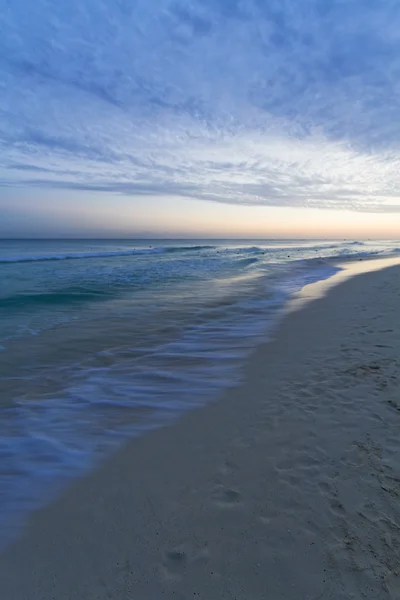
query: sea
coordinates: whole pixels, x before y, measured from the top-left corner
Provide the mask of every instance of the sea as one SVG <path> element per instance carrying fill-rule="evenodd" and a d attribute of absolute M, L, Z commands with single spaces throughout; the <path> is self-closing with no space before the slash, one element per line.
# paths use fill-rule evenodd
<path fill-rule="evenodd" d="M 264 240 L 92 240 L 0 240 L 0 545 L 4 545 L 17 535 L 29 513 L 54 498 L 70 481 L 87 473 L 129 439 L 171 422 L 187 411 L 216 400 L 223 391 L 240 383 L 245 362 L 256 346 L 267 341 L 287 302 L 306 284 L 328 278 L 337 272 L 344 261 L 400 254 L 400 241 Z"/>

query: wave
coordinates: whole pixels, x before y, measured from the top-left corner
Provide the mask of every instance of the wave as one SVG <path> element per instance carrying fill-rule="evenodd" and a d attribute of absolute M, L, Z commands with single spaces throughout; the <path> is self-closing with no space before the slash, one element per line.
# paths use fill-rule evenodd
<path fill-rule="evenodd" d="M 343 250 L 337 254 L 333 256 L 327 257 L 330 259 L 364 259 L 373 258 L 377 256 L 388 257 L 392 255 L 398 254 L 399 249 L 393 249 L 369 250 L 353 252 L 348 252 L 348 248 L 343 248 Z"/>
<path fill-rule="evenodd" d="M 11 309 L 18 310 L 22 308 L 26 309 L 29 307 L 34 308 L 40 305 L 52 306 L 74 304 L 83 302 L 110 299 L 109 293 L 81 288 L 73 288 L 73 289 L 62 291 L 50 291 L 42 293 L 37 293 L 17 294 L 0 299 L 0 310 L 5 309 Z"/>
<path fill-rule="evenodd" d="M 318 251 L 338 249 L 343 248 L 343 251 L 350 247 L 359 246 L 365 246 L 365 243 L 360 241 L 346 242 L 341 241 L 334 243 L 323 243 L 297 248 L 301 251 Z"/>
<path fill-rule="evenodd" d="M 254 257 L 250 257 L 248 258 L 243 258 L 238 260 L 235 264 L 235 266 L 243 266 L 243 267 L 252 265 L 259 262 L 259 258 Z"/>
<path fill-rule="evenodd" d="M 154 254 L 163 253 L 188 252 L 192 251 L 196 252 L 207 249 L 213 249 L 214 246 L 188 246 L 139 248 L 130 250 L 90 252 L 65 254 L 53 254 L 32 256 L 0 257 L 0 264 L 11 263 L 23 263 L 49 261 L 58 261 L 97 258 L 107 258 L 129 256 Z"/>
<path fill-rule="evenodd" d="M 71 260 L 91 258 L 105 258 L 117 256 L 127 256 L 160 252 L 160 249 L 144 249 L 142 250 L 118 251 L 83 253 L 45 255 L 16 257 L 4 257 L 0 258 L 0 264 L 9 263 L 24 263 L 48 261 L 56 261 Z"/>
<path fill-rule="evenodd" d="M 262 255 L 274 253 L 281 251 L 294 251 L 299 252 L 320 251 L 338 249 L 342 247 L 347 248 L 357 246 L 366 246 L 365 242 L 361 241 L 354 241 L 350 242 L 340 241 L 333 241 L 331 242 L 319 242 L 311 244 L 302 245 L 284 244 L 277 246 L 276 245 L 270 246 L 269 245 L 263 246 L 250 246 L 231 248 L 227 250 L 230 254 L 239 254 Z"/>
<path fill-rule="evenodd" d="M 262 255 L 266 253 L 268 249 L 257 246 L 253 246 L 249 247 L 247 246 L 241 247 L 237 246 L 239 247 L 225 248 L 221 248 L 221 250 L 223 249 L 225 253 L 232 255 L 232 254 L 236 255 L 240 254 L 241 255 L 245 254 L 256 255 Z"/>
<path fill-rule="evenodd" d="M 163 251 L 167 253 L 182 252 L 198 251 L 215 249 L 217 247 L 210 245 L 198 245 L 196 246 L 185 246 L 169 247 L 165 247 L 164 246 Z"/>

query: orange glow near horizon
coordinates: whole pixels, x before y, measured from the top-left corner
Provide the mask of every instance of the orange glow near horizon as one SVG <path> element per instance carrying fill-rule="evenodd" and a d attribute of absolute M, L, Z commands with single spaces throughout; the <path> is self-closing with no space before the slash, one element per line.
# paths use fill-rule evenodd
<path fill-rule="evenodd" d="M 326 209 L 261 206 L 233 205 L 178 197 L 158 197 L 140 196 L 134 197 L 85 194 L 74 194 L 73 199 L 63 194 L 41 194 L 33 203 L 31 198 L 19 198 L 11 202 L 8 209 L 10 228 L 0 224 L 0 237 L 9 237 L 9 231 L 14 231 L 17 237 L 25 236 L 42 237 L 136 237 L 173 237 L 292 238 L 353 238 L 395 239 L 400 238 L 400 215 L 396 213 L 373 213 Z"/>

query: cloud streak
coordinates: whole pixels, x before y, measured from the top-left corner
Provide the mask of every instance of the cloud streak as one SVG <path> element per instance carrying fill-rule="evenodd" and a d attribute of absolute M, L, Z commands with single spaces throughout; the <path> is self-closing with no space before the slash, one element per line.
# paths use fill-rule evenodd
<path fill-rule="evenodd" d="M 12 4 L 0 2 L 0 91 L 0 198 L 8 186 L 114 192 L 134 197 L 138 195 L 173 195 L 233 204 L 347 208 L 358 211 L 395 212 L 400 211 L 400 8 L 393 0 L 360 2 L 306 0 L 298 5 L 287 1 L 265 3 L 260 0 L 147 1 L 73 0 L 65 5 L 54 0 L 18 0 Z"/>

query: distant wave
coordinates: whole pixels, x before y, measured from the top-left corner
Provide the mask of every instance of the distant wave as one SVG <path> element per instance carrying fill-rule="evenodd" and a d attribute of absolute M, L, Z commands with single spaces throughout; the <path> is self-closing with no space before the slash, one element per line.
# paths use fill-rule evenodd
<path fill-rule="evenodd" d="M 342 248 L 344 251 L 350 247 L 357 246 L 365 246 L 364 242 L 357 241 L 351 242 L 341 242 L 331 243 L 325 243 L 316 244 L 304 247 L 299 247 L 299 251 L 314 251 L 312 250 L 318 251 L 338 249 Z"/>
<path fill-rule="evenodd" d="M 245 246 L 246 247 L 236 247 L 225 249 L 224 249 L 226 253 L 231 254 L 240 254 L 261 255 L 266 253 L 267 249 L 268 248 L 264 248 L 257 246 L 253 246 L 249 247 Z"/>
<path fill-rule="evenodd" d="M 292 244 L 284 244 L 277 246 L 254 246 L 238 247 L 229 249 L 229 253 L 260 255 L 274 253 L 278 251 L 294 251 L 298 252 L 311 251 L 321 251 L 330 249 L 349 248 L 355 246 L 365 246 L 365 242 L 359 241 L 348 242 L 342 241 L 332 242 L 318 242 L 314 244 L 301 245 L 297 246 Z"/>
<path fill-rule="evenodd" d="M 196 246 L 184 246 L 170 247 L 166 247 L 162 248 L 163 251 L 168 253 L 179 252 L 184 252 L 197 251 L 210 249 L 214 249 L 215 247 L 216 246 L 208 245 L 198 245 Z"/>
<path fill-rule="evenodd" d="M 80 288 L 68 289 L 70 290 L 49 291 L 42 293 L 17 294 L 0 299 L 0 310 L 5 309 L 11 309 L 18 310 L 22 308 L 33 308 L 40 305 L 52 306 L 61 305 L 65 305 L 90 301 L 103 300 L 110 298 L 110 294 L 104 292 Z"/>
<path fill-rule="evenodd" d="M 259 259 L 255 257 L 250 257 L 248 258 L 243 258 L 238 260 L 236 264 L 238 266 L 243 266 L 243 267 L 251 265 L 259 262 Z"/>
<path fill-rule="evenodd" d="M 141 248 L 129 250 L 95 252 L 64 254 L 55 254 L 31 256 L 3 257 L 0 258 L 0 264 L 11 263 L 23 263 L 47 261 L 54 261 L 71 260 L 97 258 L 105 258 L 129 256 L 154 254 L 161 253 L 195 252 L 207 249 L 213 249 L 214 246 L 205 246 L 185 246 L 169 247 Z"/>
<path fill-rule="evenodd" d="M 364 258 L 373 257 L 378 255 L 383 256 L 388 256 L 392 254 L 396 253 L 396 250 L 371 250 L 352 252 L 348 252 L 348 248 L 343 248 L 339 253 L 330 258 L 351 259 L 356 258 L 356 259 L 360 258 Z"/>

